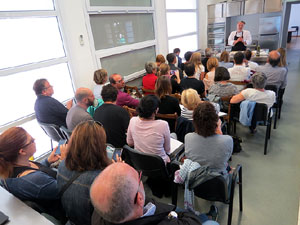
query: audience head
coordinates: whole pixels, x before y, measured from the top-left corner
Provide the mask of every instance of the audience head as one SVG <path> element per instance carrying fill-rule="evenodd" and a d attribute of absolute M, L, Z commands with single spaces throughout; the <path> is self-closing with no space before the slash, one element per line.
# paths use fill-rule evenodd
<path fill-rule="evenodd" d="M 206 48 L 205 51 L 205 57 L 209 58 L 210 56 L 211 58 L 212 53 L 212 49 L 210 48 Z"/>
<path fill-rule="evenodd" d="M 112 74 L 109 78 L 110 84 L 119 90 L 125 87 L 125 83 L 123 77 L 119 74 Z"/>
<path fill-rule="evenodd" d="M 175 48 L 173 51 L 173 53 L 175 53 L 177 55 L 181 54 L 180 53 L 180 49 L 179 48 Z"/>
<path fill-rule="evenodd" d="M 283 48 L 278 48 L 277 51 L 279 52 L 280 56 L 280 61 L 278 65 L 280 67 L 285 67 L 287 66 L 286 59 L 286 50 Z"/>
<path fill-rule="evenodd" d="M 172 94 L 172 87 L 171 82 L 169 77 L 165 76 L 159 76 L 156 82 L 155 89 L 155 93 L 160 99 L 166 96 L 167 95 Z"/>
<path fill-rule="evenodd" d="M 173 53 L 169 53 L 166 57 L 169 64 L 175 64 L 176 62 L 176 55 Z"/>
<path fill-rule="evenodd" d="M 216 82 L 221 81 L 225 81 L 230 80 L 230 75 L 228 70 L 226 69 L 228 68 L 222 67 L 217 67 L 215 71 L 215 75 L 214 80 Z"/>
<path fill-rule="evenodd" d="M 262 72 L 257 72 L 253 75 L 252 75 L 251 79 L 251 83 L 252 83 L 254 88 L 259 89 L 264 89 L 267 81 L 267 79 L 266 75 Z"/>
<path fill-rule="evenodd" d="M 158 112 L 157 111 L 159 106 L 160 101 L 158 97 L 154 95 L 148 95 L 144 97 L 143 97 L 140 102 L 137 108 L 137 110 L 139 117 L 146 119 L 152 119 L 153 115 Z"/>
<path fill-rule="evenodd" d="M 189 51 L 184 54 L 184 59 L 185 57 L 186 62 L 189 62 L 191 57 L 193 53 L 194 52 Z"/>
<path fill-rule="evenodd" d="M 193 123 L 195 128 L 195 132 L 200 135 L 204 137 L 208 137 L 214 135 L 217 127 L 218 125 L 218 121 L 219 119 L 214 106 L 209 102 L 205 101 L 199 104 L 198 104 L 193 113 Z"/>
<path fill-rule="evenodd" d="M 157 66 L 155 62 L 154 62 L 148 61 L 150 62 L 146 62 L 145 67 L 146 73 L 149 74 L 153 74 L 154 72 L 154 75 L 157 71 Z"/>
<path fill-rule="evenodd" d="M 157 66 L 160 66 L 161 64 L 166 62 L 165 57 L 161 54 L 160 54 L 156 56 L 156 62 Z"/>
<path fill-rule="evenodd" d="M 244 54 L 245 59 L 249 61 L 250 60 L 252 56 L 252 53 L 249 49 L 245 51 Z"/>
<path fill-rule="evenodd" d="M 185 90 L 184 90 L 181 95 L 181 101 L 184 107 L 188 109 L 189 110 L 194 110 L 194 109 L 201 101 L 199 95 L 196 90 L 190 88 Z"/>
<path fill-rule="evenodd" d="M 236 65 L 242 65 L 243 63 L 244 58 L 244 54 L 243 53 L 239 51 L 240 52 L 235 53 L 234 57 L 234 61 Z"/>
<path fill-rule="evenodd" d="M 35 153 L 36 149 L 35 145 L 34 140 L 23 128 L 19 127 L 12 127 L 4 131 L 0 136 L 0 177 L 5 178 L 3 179 L 10 177 L 12 174 L 14 165 L 20 157 L 28 159 Z"/>
<path fill-rule="evenodd" d="M 169 75 L 170 71 L 170 66 L 168 64 L 162 63 L 159 68 L 160 74 L 161 75 Z"/>
<path fill-rule="evenodd" d="M 191 62 L 185 64 L 184 69 L 185 72 L 188 77 L 194 76 L 195 72 L 195 65 Z"/>
<path fill-rule="evenodd" d="M 53 87 L 53 86 L 49 84 L 49 82 L 45 79 L 39 79 L 37 80 L 36 80 L 33 86 L 33 90 L 34 90 L 36 95 L 52 96 L 54 92 Z"/>
<path fill-rule="evenodd" d="M 280 62 L 280 53 L 278 51 L 274 50 L 269 53 L 268 61 L 271 66 L 274 67 L 278 66 Z"/>
<path fill-rule="evenodd" d="M 65 162 L 66 167 L 70 170 L 79 172 L 97 170 L 103 169 L 111 163 L 107 156 L 106 147 L 106 134 L 104 129 L 102 125 L 98 122 L 91 120 L 82 122 L 76 126 L 72 133 L 71 137 L 67 146 L 67 152 Z"/>
<path fill-rule="evenodd" d="M 93 105 L 94 101 L 95 98 L 93 93 L 90 89 L 81 87 L 77 89 L 75 94 L 75 98 L 77 102 L 77 104 L 81 104 L 87 107 Z"/>
<path fill-rule="evenodd" d="M 132 167 L 125 163 L 117 162 L 119 163 L 114 163 L 105 168 L 96 178 L 91 186 L 90 193 L 91 200 L 96 210 L 103 219 L 109 222 L 117 224 L 122 223 L 133 220 L 139 218 L 143 215 L 143 209 L 145 202 L 145 193 L 143 185 L 141 181 L 141 174 L 136 171 Z"/>
<path fill-rule="evenodd" d="M 207 67 L 208 71 L 210 71 L 218 67 L 219 65 L 218 59 L 214 57 L 210 57 L 207 62 Z"/>
<path fill-rule="evenodd" d="M 239 21 L 237 24 L 237 31 L 241 32 L 243 30 L 245 23 L 244 21 Z"/>
<path fill-rule="evenodd" d="M 202 64 L 201 59 L 201 53 L 197 52 L 194 52 L 191 57 L 190 62 L 191 62 L 196 66 L 198 66 Z"/>
<path fill-rule="evenodd" d="M 101 95 L 104 102 L 112 102 L 112 103 L 116 102 L 118 93 L 118 91 L 115 87 L 110 84 L 106 85 L 102 88 Z"/>
<path fill-rule="evenodd" d="M 104 69 L 98 69 L 100 70 L 96 70 L 94 73 L 94 82 L 99 85 L 102 84 L 106 83 L 107 81 L 108 75 L 106 70 Z"/>
<path fill-rule="evenodd" d="M 220 62 L 229 62 L 230 56 L 229 58 L 229 53 L 227 51 L 223 51 L 221 54 L 220 58 Z"/>

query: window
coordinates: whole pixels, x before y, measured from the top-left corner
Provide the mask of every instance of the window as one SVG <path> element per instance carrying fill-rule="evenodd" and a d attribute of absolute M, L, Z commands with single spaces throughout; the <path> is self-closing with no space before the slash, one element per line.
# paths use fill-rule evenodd
<path fill-rule="evenodd" d="M 88 17 L 87 24 L 90 35 L 90 39 L 93 40 L 95 57 L 95 61 L 97 65 L 96 69 L 103 68 L 107 70 L 108 74 L 119 73 L 124 77 L 126 81 L 136 78 L 144 74 L 144 66 L 146 61 L 155 60 L 156 50 L 154 10 L 151 0 L 131 0 L 127 1 L 119 0 L 110 1 L 106 0 L 87 0 L 87 11 Z"/>
<path fill-rule="evenodd" d="M 167 21 L 168 31 L 168 38 L 169 42 L 168 44 L 169 48 L 169 52 L 173 52 L 173 48 L 180 48 L 181 52 L 180 54 L 184 55 L 185 52 L 190 51 L 194 51 L 198 49 L 197 21 L 197 0 L 188 0 L 184 1 L 180 0 L 166 0 Z"/>
<path fill-rule="evenodd" d="M 60 18 L 55 6 L 56 1 L 48 0 L 2 0 L 0 7 L 0 29 L 6 32 L 2 32 L 0 38 L 0 92 L 1 104 L 0 133 L 8 128 L 14 126 L 22 126 L 36 139 L 37 145 L 37 150 L 35 157 L 41 156 L 46 152 L 50 150 L 50 140 L 39 127 L 35 119 L 34 112 L 34 105 L 36 98 L 35 94 L 32 88 L 35 80 L 42 78 L 46 78 L 54 87 L 55 94 L 52 96 L 62 102 L 67 100 L 74 96 L 74 92 L 69 67 L 69 60 L 64 46 L 62 33 L 60 26 Z"/>

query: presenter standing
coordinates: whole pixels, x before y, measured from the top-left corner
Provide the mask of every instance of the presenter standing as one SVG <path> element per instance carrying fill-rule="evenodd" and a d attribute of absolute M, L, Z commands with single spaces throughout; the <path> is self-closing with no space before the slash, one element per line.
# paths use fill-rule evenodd
<path fill-rule="evenodd" d="M 228 45 L 231 45 L 232 47 L 232 51 L 242 51 L 246 50 L 246 45 L 250 45 L 252 42 L 252 38 L 250 32 L 246 30 L 243 30 L 245 23 L 244 21 L 239 21 L 237 24 L 237 30 L 232 32 L 231 33 L 228 39 Z"/>

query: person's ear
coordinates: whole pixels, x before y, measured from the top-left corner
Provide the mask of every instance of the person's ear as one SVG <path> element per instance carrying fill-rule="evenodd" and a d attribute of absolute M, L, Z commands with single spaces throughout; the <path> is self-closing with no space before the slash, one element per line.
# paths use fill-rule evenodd
<path fill-rule="evenodd" d="M 139 191 L 138 190 L 137 197 L 137 205 L 142 206 L 140 207 L 144 207 L 145 202 L 144 204 L 144 198 L 143 194 Z"/>
<path fill-rule="evenodd" d="M 26 155 L 26 151 L 25 151 L 22 149 L 20 149 L 19 152 L 19 154 L 23 156 Z"/>

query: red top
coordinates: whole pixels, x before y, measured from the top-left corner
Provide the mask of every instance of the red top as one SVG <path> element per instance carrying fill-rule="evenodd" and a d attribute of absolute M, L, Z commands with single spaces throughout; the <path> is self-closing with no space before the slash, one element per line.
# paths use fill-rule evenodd
<path fill-rule="evenodd" d="M 154 74 L 146 74 L 148 75 L 144 76 L 142 81 L 143 85 L 144 88 L 147 89 L 151 90 L 155 90 L 155 85 L 157 78 L 158 77 Z"/>

